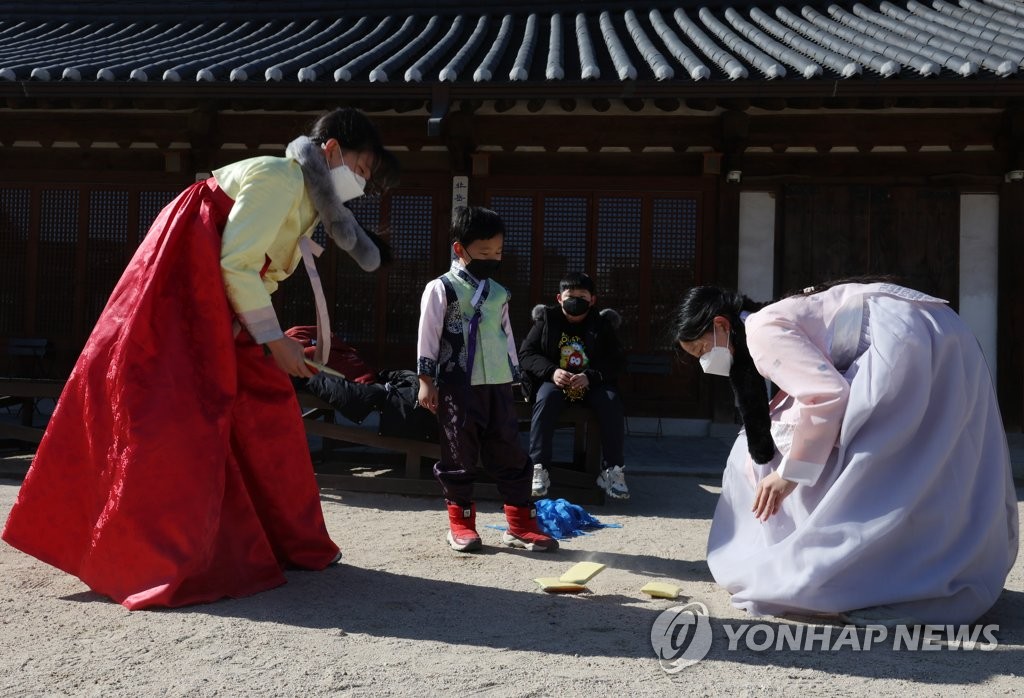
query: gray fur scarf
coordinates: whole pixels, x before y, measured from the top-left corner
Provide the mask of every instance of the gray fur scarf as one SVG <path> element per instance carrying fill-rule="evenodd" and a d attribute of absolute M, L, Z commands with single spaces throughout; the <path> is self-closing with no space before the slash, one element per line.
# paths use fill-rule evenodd
<path fill-rule="evenodd" d="M 328 236 L 339 248 L 347 252 L 364 271 L 373 271 L 380 267 L 382 260 L 381 251 L 375 236 L 364 230 L 356 220 L 352 212 L 340 201 L 335 192 L 328 167 L 321 148 L 306 136 L 300 136 L 286 147 L 286 156 L 297 161 L 301 167 L 306 189 Z"/>

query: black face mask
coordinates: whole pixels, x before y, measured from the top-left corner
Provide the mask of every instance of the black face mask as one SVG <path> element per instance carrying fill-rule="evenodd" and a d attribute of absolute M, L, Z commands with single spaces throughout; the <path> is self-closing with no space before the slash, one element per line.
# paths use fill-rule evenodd
<path fill-rule="evenodd" d="M 586 299 L 578 297 L 571 297 L 562 301 L 562 308 L 568 315 L 576 317 L 584 315 L 587 313 L 590 307 L 590 302 Z"/>
<path fill-rule="evenodd" d="M 467 271 L 475 278 L 482 281 L 488 279 L 497 272 L 501 264 L 501 260 L 485 260 L 471 259 L 466 266 Z"/>

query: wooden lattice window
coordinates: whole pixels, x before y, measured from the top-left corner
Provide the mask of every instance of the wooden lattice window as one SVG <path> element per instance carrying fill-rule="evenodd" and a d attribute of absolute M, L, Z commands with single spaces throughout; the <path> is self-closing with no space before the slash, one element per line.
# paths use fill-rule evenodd
<path fill-rule="evenodd" d="M 138 218 L 137 241 L 141 241 L 144 237 L 160 211 L 177 196 L 178 192 L 166 191 L 141 191 L 139 195 L 139 213 Z"/>
<path fill-rule="evenodd" d="M 641 316 L 641 247 L 642 199 L 638 197 L 600 197 L 597 201 L 597 217 L 594 243 L 595 251 L 595 268 L 588 271 L 593 275 L 602 307 L 612 307 L 620 313 L 625 321 L 620 329 L 620 338 L 627 349 L 636 345 L 638 320 Z"/>
<path fill-rule="evenodd" d="M 421 296 L 426 283 L 445 270 L 434 269 L 432 250 L 433 195 L 425 194 L 396 194 L 391 197 L 390 218 L 391 242 L 394 258 L 387 277 L 387 314 L 385 342 L 389 345 L 404 345 L 407 349 L 410 365 L 414 358 Z"/>
<path fill-rule="evenodd" d="M 89 210 L 86 271 L 87 315 L 90 320 L 98 318 L 125 267 L 128 238 L 128 193 L 123 191 L 109 191 L 97 190 L 89 193 Z"/>
<path fill-rule="evenodd" d="M 47 274 L 39 280 L 36 299 L 36 325 L 38 334 L 45 337 L 66 336 L 74 324 L 74 300 L 76 296 L 76 259 L 79 234 L 79 191 L 66 189 L 43 190 L 41 197 L 39 258 L 41 268 L 47 269 Z"/>
<path fill-rule="evenodd" d="M 327 235 L 322 224 L 317 224 L 311 238 L 326 250 L 316 262 L 327 299 L 331 330 L 348 343 L 361 344 L 374 341 L 375 313 L 371 311 L 376 294 L 377 276 L 361 270 L 347 253 L 339 249 Z M 292 276 L 285 280 L 274 295 L 274 301 L 283 329 L 296 325 L 312 325 L 317 321 L 314 298 L 304 265 L 300 264 Z M 379 228 L 381 216 L 381 197 L 359 197 L 349 204 L 357 219 L 364 228 L 375 231 Z"/>
<path fill-rule="evenodd" d="M 671 348 L 671 339 L 666 331 L 667 319 L 671 317 L 683 290 L 696 284 L 698 224 L 698 211 L 697 200 L 693 198 L 654 198 L 652 206 L 650 288 L 650 312 L 649 316 L 650 342 L 653 349 L 666 350 Z"/>
<path fill-rule="evenodd" d="M 374 342 L 376 335 L 376 307 L 379 274 L 364 272 L 348 254 L 340 250 L 332 250 L 336 258 L 334 288 L 335 303 L 331 309 L 335 330 L 347 342 L 358 345 Z M 380 196 L 363 196 L 351 202 L 350 206 L 357 219 L 364 228 L 373 231 L 381 230 L 382 223 L 382 202 Z"/>
<path fill-rule="evenodd" d="M 0 306 L 3 310 L 0 314 L 0 334 L 7 336 L 21 332 L 24 325 L 25 294 L 27 278 L 26 271 L 27 247 L 31 208 L 31 192 L 27 189 L 0 189 Z"/>
<path fill-rule="evenodd" d="M 494 196 L 490 203 L 491 208 L 500 215 L 505 225 L 502 264 L 496 279 L 510 291 L 511 297 L 509 306 L 512 325 L 517 340 L 521 342 L 531 325 L 531 281 L 534 226 L 534 201 L 532 196 Z M 546 302 L 542 293 L 540 302 Z"/>
<path fill-rule="evenodd" d="M 541 295 L 557 293 L 559 280 L 569 272 L 586 272 L 587 252 L 589 200 L 584 196 L 548 196 L 543 199 L 543 215 L 542 242 L 543 258 L 541 280 Z"/>
<path fill-rule="evenodd" d="M 371 363 L 385 368 L 395 361 L 411 366 L 415 359 L 415 345 L 419 314 L 419 301 L 425 284 L 444 270 L 435 268 L 433 244 L 435 194 L 405 193 L 390 192 L 387 196 L 365 196 L 348 203 L 359 222 L 366 230 L 385 233 L 393 253 L 393 264 L 382 271 L 369 273 L 361 269 L 347 253 L 337 248 L 318 225 L 312 238 L 326 249 L 317 264 L 324 286 L 333 331 L 345 341 L 357 347 Z M 273 298 L 283 328 L 298 324 L 310 325 L 316 321 L 315 309 L 305 269 L 297 269 L 291 278 L 284 281 Z"/>
<path fill-rule="evenodd" d="M 625 191 L 608 189 L 574 192 L 540 192 L 511 189 L 492 193 L 486 202 L 504 218 L 517 251 L 530 245 L 533 263 L 529 266 L 517 263 L 512 270 L 503 261 L 502 282 L 530 291 L 529 301 L 524 304 L 520 293 L 511 308 L 517 334 L 529 328 L 528 309 L 535 302 L 551 304 L 561 278 L 569 271 L 585 271 L 595 278 L 600 306 L 617 310 L 624 318 L 620 334 L 627 349 L 644 352 L 670 349 L 665 326 L 683 289 L 696 282 L 700 197 L 699 192 Z"/>

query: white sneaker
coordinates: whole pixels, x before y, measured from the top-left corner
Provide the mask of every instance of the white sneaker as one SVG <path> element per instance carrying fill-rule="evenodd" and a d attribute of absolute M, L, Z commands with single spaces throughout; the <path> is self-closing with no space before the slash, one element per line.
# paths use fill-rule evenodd
<path fill-rule="evenodd" d="M 546 496 L 550 483 L 550 478 L 548 473 L 542 464 L 535 464 L 534 467 L 531 496 L 535 498 L 540 498 Z"/>
<path fill-rule="evenodd" d="M 616 499 L 629 499 L 630 495 L 624 477 L 624 466 L 616 465 L 604 469 L 599 476 L 597 480 L 597 485 L 604 490 L 607 496 Z"/>

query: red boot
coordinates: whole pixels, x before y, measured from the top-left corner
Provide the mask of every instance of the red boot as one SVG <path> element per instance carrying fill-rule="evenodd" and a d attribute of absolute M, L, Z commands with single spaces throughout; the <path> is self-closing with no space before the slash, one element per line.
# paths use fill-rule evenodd
<path fill-rule="evenodd" d="M 514 506 L 506 504 L 504 510 L 508 524 L 508 529 L 503 535 L 503 542 L 510 547 L 522 548 L 531 551 L 543 552 L 557 550 L 559 546 L 558 541 L 540 531 L 536 519 L 536 509 L 532 506 Z"/>
<path fill-rule="evenodd" d="M 471 503 L 467 509 L 448 500 L 447 505 L 450 529 L 447 535 L 447 540 L 452 549 L 461 552 L 468 552 L 478 550 L 482 547 L 481 540 L 475 529 L 475 504 Z"/>

